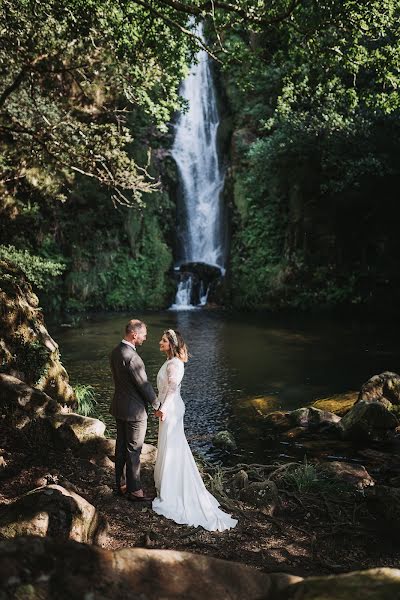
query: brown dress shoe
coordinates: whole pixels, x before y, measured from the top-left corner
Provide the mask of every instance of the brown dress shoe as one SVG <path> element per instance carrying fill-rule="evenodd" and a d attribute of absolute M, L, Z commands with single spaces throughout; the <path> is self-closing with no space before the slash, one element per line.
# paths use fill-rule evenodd
<path fill-rule="evenodd" d="M 153 496 L 148 496 L 142 495 L 144 496 L 138 496 L 128 492 L 125 496 L 127 500 L 128 500 L 132 502 L 151 502 L 155 499 L 154 498 Z"/>

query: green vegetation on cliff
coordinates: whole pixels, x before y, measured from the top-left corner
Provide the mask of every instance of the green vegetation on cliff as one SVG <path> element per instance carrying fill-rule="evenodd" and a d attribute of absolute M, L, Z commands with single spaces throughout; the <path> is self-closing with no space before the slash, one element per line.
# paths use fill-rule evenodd
<path fill-rule="evenodd" d="M 221 60 L 224 83 L 234 125 L 231 149 L 232 167 L 225 197 L 233 190 L 234 213 L 229 276 L 230 303 L 237 307 L 312 307 L 399 301 L 397 191 L 400 176 L 399 77 L 399 0 L 373 0 L 360 4 L 350 0 L 277 0 L 267 3 L 238 0 L 234 4 L 167 0 L 120 2 L 113 0 L 50 0 L 46 3 L 4 0 L 0 8 L 0 67 L 4 76 L 0 90 L 0 237 L 3 255 L 10 252 L 36 289 L 46 310 L 130 309 L 163 307 L 171 300 L 171 283 L 167 274 L 172 263 L 176 183 L 166 151 L 172 140 L 167 128 L 175 111 L 183 105 L 178 93 L 179 85 L 200 43 L 194 29 L 195 20 L 206 20 L 211 52 Z M 220 138 L 227 138 L 226 127 Z"/>
<path fill-rule="evenodd" d="M 0 62 L 3 78 L 0 93 L 0 162 L 2 174 L 0 181 L 0 224 L 1 256 L 21 268 L 40 295 L 42 305 L 48 309 L 109 309 L 158 307 L 166 304 L 170 291 L 165 278 L 173 257 L 166 243 L 169 219 L 163 219 L 166 206 L 171 212 L 171 206 L 160 186 L 160 161 L 147 155 L 151 147 L 157 155 L 161 132 L 167 132 L 166 124 L 181 105 L 177 90 L 197 45 L 195 40 L 181 31 L 186 21 L 185 14 L 175 15 L 174 24 L 168 24 L 169 16 L 176 11 L 166 7 L 162 17 L 157 17 L 152 6 L 103 0 L 61 2 L 54 0 L 44 3 L 4 0 L 0 10 L 1 39 Z"/>
<path fill-rule="evenodd" d="M 249 34 L 240 31 L 230 33 L 225 46 L 242 55 L 242 65 L 229 64 L 225 70 L 226 87 L 236 122 L 232 145 L 234 201 L 237 209 L 232 248 L 231 277 L 231 302 L 237 306 L 301 307 L 330 306 L 341 304 L 388 302 L 388 294 L 399 289 L 398 263 L 400 248 L 397 230 L 397 191 L 400 174 L 399 30 L 400 2 L 377 0 L 359 4 L 350 0 L 299 3 L 288 21 Z"/>

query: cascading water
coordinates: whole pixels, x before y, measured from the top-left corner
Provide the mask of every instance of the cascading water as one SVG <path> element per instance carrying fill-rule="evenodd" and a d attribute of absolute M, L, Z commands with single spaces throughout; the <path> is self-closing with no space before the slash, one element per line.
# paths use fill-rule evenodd
<path fill-rule="evenodd" d="M 220 196 L 224 183 L 224 171 L 219 159 L 217 149 L 217 131 L 219 123 L 215 89 L 213 83 L 208 54 L 202 49 L 197 55 L 197 60 L 189 75 L 182 85 L 180 94 L 188 101 L 188 111 L 180 114 L 176 127 L 176 133 L 172 151 L 172 155 L 176 162 L 180 178 L 183 208 L 182 223 L 178 224 L 178 235 L 181 243 L 179 265 L 186 263 L 204 263 L 218 267 L 224 273 L 225 255 L 223 228 L 223 211 L 220 200 Z M 183 307 L 182 287 L 180 282 L 174 307 Z M 203 38 L 202 24 L 196 33 Z M 202 302 L 206 302 L 206 295 L 203 291 Z"/>
<path fill-rule="evenodd" d="M 170 308 L 174 310 L 179 310 L 183 308 L 187 308 L 194 307 L 191 302 L 192 296 L 193 281 L 192 276 L 186 274 L 187 276 L 182 277 L 181 281 L 179 282 L 175 299 L 175 302 Z"/>

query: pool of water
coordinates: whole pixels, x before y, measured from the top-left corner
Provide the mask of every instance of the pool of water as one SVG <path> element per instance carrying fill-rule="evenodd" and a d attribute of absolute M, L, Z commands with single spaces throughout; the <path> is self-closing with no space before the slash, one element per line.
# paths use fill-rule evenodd
<path fill-rule="evenodd" d="M 292 454 L 295 446 L 275 443 L 275 448 L 266 440 L 262 414 L 275 409 L 292 409 L 309 404 L 317 398 L 358 389 L 370 377 L 385 370 L 399 371 L 400 357 L 397 332 L 391 327 L 361 321 L 310 317 L 228 314 L 217 311 L 195 310 L 135 314 L 99 315 L 72 329 L 50 327 L 50 332 L 59 343 L 62 361 L 69 373 L 72 385 L 82 383 L 94 386 L 98 403 L 98 414 L 107 424 L 107 435 L 114 435 L 114 422 L 108 411 L 113 386 L 109 365 L 109 353 L 122 340 L 125 323 L 132 317 L 144 319 L 148 327 L 148 339 L 139 351 L 145 363 L 149 379 L 155 384 L 157 371 L 165 359 L 159 352 L 158 343 L 164 329 L 169 328 L 179 329 L 187 342 L 192 357 L 185 368 L 182 393 L 186 406 L 185 428 L 191 447 L 205 458 L 216 461 L 224 455 L 212 446 L 212 436 L 219 431 L 227 428 L 234 434 L 238 447 L 233 459 L 249 462 L 266 461 L 273 454 Z M 149 417 L 147 441 L 155 444 L 157 436 L 157 420 Z"/>

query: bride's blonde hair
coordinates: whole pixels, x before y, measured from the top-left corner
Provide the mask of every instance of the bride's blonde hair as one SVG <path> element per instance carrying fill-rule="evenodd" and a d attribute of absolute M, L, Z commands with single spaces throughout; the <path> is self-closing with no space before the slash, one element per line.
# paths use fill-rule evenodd
<path fill-rule="evenodd" d="M 169 358 L 177 357 L 185 363 L 188 361 L 189 353 L 185 342 L 182 336 L 178 330 L 169 329 L 164 331 L 164 334 L 167 338 L 169 342 L 170 346 L 168 353 Z"/>

